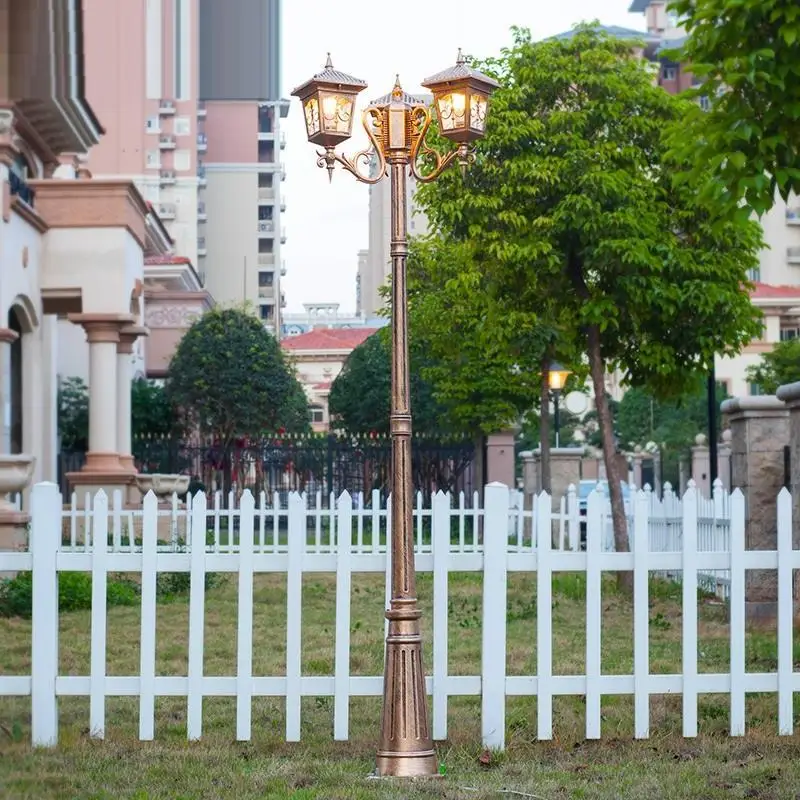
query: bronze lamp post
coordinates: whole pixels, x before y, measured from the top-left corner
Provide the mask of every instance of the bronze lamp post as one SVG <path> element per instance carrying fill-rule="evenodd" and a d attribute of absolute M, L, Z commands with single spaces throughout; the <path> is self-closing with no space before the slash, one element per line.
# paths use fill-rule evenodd
<path fill-rule="evenodd" d="M 391 93 L 369 104 L 362 113 L 362 123 L 372 145 L 351 157 L 335 153 L 335 147 L 350 138 L 356 97 L 368 84 L 334 68 L 329 55 L 324 70 L 291 93 L 301 100 L 309 141 L 324 148 L 318 152 L 318 166 L 327 168 L 330 179 L 337 162 L 363 183 L 375 184 L 388 175 L 391 181 L 392 346 L 390 434 L 392 442 L 391 474 L 392 516 L 391 543 L 392 585 L 386 642 L 381 737 L 377 757 L 377 771 L 380 776 L 419 777 L 437 774 L 437 761 L 429 728 L 414 561 L 412 462 L 406 272 L 407 240 L 407 173 L 421 182 L 433 181 L 454 160 L 464 168 L 475 158 L 469 144 L 484 134 L 489 95 L 498 85 L 493 79 L 469 67 L 459 51 L 456 65 L 427 79 L 422 85 L 431 90 L 441 135 L 458 144 L 457 149 L 441 154 L 427 145 L 425 139 L 431 124 L 431 112 L 423 101 L 404 92 L 397 80 Z M 375 159 L 378 167 L 369 174 L 365 171 Z M 425 171 L 420 160 L 432 166 Z"/>

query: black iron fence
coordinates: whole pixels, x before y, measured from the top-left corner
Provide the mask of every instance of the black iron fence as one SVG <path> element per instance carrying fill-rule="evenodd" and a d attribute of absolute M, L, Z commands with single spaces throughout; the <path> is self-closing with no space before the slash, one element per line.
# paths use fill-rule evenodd
<path fill-rule="evenodd" d="M 240 492 L 247 488 L 256 493 L 321 492 L 325 503 L 332 492 L 337 496 L 346 490 L 352 494 L 363 492 L 367 503 L 372 490 L 378 490 L 383 497 L 388 493 L 391 461 L 391 442 L 387 436 L 352 436 L 332 434 L 328 435 L 282 435 L 238 442 L 226 447 L 214 441 L 204 442 L 164 438 L 140 438 L 131 442 L 134 460 L 139 471 L 145 473 L 185 474 L 191 476 L 196 487 L 207 491 Z M 475 447 L 471 440 L 415 436 L 412 440 L 412 475 L 414 488 L 429 498 L 435 491 L 472 493 L 473 489 Z M 80 469 L 85 459 L 84 452 L 67 451 L 60 454 L 60 479 L 63 492 L 68 492 L 66 474 Z"/>

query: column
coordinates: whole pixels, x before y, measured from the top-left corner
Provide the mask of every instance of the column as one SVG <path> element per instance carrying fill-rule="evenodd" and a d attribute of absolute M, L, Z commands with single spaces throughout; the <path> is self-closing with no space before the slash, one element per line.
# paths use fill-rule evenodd
<path fill-rule="evenodd" d="M 2 416 L 0 420 L 0 453 L 6 454 L 10 452 L 11 436 L 11 344 L 16 341 L 19 335 L 15 330 L 3 327 L 0 331 L 0 412 Z"/>
<path fill-rule="evenodd" d="M 133 350 L 136 339 L 141 335 L 147 335 L 147 329 L 138 327 L 122 328 L 117 346 L 117 446 L 120 464 L 123 469 L 135 472 L 136 470 L 131 452 L 131 434 L 132 412 L 131 404 L 132 358 Z"/>
<path fill-rule="evenodd" d="M 89 344 L 89 450 L 82 473 L 118 473 L 122 471 L 117 448 L 117 348 L 120 341 L 120 331 L 128 322 L 129 318 L 116 315 L 78 314 L 69 316 L 70 321 L 84 326 Z"/>
<path fill-rule="evenodd" d="M 775 396 L 755 396 L 727 400 L 721 405 L 730 422 L 732 459 L 732 484 L 743 491 L 746 500 L 745 525 L 746 549 L 751 550 L 775 550 L 777 538 L 777 497 L 784 483 L 784 448 L 790 441 L 789 409 Z M 748 570 L 746 574 L 746 611 L 748 620 L 758 624 L 774 625 L 777 614 L 777 573 L 773 570 Z"/>
<path fill-rule="evenodd" d="M 707 437 L 703 434 L 698 434 L 695 438 L 695 444 L 691 447 L 692 461 L 692 477 L 698 490 L 704 497 L 711 497 L 710 466 L 710 450 Z"/>

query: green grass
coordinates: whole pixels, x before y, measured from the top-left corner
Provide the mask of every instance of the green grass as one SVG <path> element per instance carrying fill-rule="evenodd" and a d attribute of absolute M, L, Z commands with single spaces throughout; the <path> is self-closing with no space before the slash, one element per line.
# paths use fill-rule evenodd
<path fill-rule="evenodd" d="M 409 785 L 366 780 L 373 767 L 381 701 L 375 697 L 351 700 L 351 740 L 345 743 L 332 742 L 333 698 L 303 698 L 302 742 L 289 745 L 283 741 L 285 722 L 282 698 L 258 698 L 253 701 L 253 742 L 235 743 L 235 697 L 205 700 L 202 742 L 186 743 L 186 699 L 163 698 L 156 701 L 156 742 L 137 742 L 138 699 L 108 699 L 106 741 L 88 738 L 88 697 L 60 699 L 60 745 L 53 751 L 31 751 L 28 698 L 0 698 L 0 798 L 147 798 L 297 798 L 404 798 L 560 798 L 624 799 L 631 798 L 768 798 L 793 800 L 800 792 L 800 766 L 796 737 L 777 738 L 777 697 L 748 697 L 748 736 L 737 740 L 727 737 L 729 699 L 724 696 L 701 697 L 699 713 L 701 736 L 695 740 L 681 739 L 681 697 L 651 698 L 651 740 L 633 742 L 633 698 L 603 698 L 603 741 L 584 743 L 585 709 L 582 698 L 555 698 L 553 743 L 536 742 L 536 698 L 507 699 L 507 750 L 481 763 L 479 697 L 450 699 L 448 741 L 436 744 L 447 774 L 444 780 Z M 451 674 L 480 674 L 482 578 L 474 574 L 451 576 L 449 648 Z M 335 577 L 311 574 L 303 580 L 303 674 L 332 674 L 334 654 Z M 351 671 L 356 675 L 376 675 L 382 672 L 383 578 L 377 575 L 353 575 Z M 562 574 L 554 581 L 554 674 L 579 674 L 584 671 L 585 584 L 581 576 Z M 257 577 L 254 631 L 254 675 L 280 675 L 285 667 L 285 576 Z M 507 661 L 509 674 L 536 674 L 536 584 L 530 574 L 509 575 Z M 236 675 L 236 583 L 232 578 L 207 593 L 205 673 L 209 675 Z M 650 613 L 651 671 L 680 672 L 681 647 L 680 589 L 654 580 Z M 603 587 L 603 673 L 630 673 L 633 661 L 631 604 L 608 580 Z M 187 674 L 188 606 L 180 600 L 158 607 L 157 674 Z M 138 674 L 139 607 L 109 609 L 108 672 L 117 675 Z M 727 671 L 728 633 L 724 606 L 703 598 L 699 631 L 700 671 Z M 88 611 L 61 614 L 60 674 L 88 675 L 90 619 Z M 0 674 L 30 674 L 30 628 L 29 620 L 0 619 Z M 776 639 L 767 633 L 748 635 L 747 668 L 756 672 L 776 669 Z M 426 658 L 430 664 L 430 575 L 419 579 L 419 592 L 425 613 Z"/>

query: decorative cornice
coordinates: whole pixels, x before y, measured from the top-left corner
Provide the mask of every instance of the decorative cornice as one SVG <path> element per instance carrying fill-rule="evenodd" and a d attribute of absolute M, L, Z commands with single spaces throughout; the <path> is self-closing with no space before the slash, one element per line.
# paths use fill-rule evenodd
<path fill-rule="evenodd" d="M 178 329 L 187 329 L 202 315 L 204 310 L 201 306 L 175 305 L 164 306 L 150 305 L 146 307 L 145 319 L 147 327 L 151 329 L 163 328 Z"/>
<path fill-rule="evenodd" d="M 146 243 L 146 219 L 148 212 L 147 205 L 133 182 L 101 179 L 68 180 L 48 179 L 28 182 L 36 193 L 37 210 L 50 228 L 126 228 L 144 250 Z"/>

